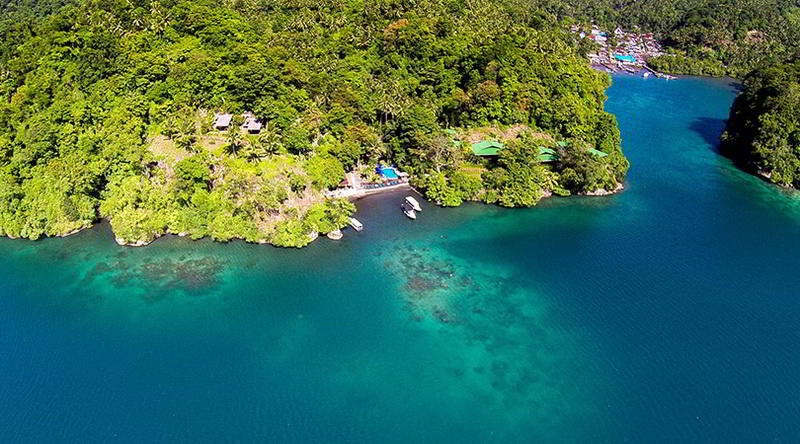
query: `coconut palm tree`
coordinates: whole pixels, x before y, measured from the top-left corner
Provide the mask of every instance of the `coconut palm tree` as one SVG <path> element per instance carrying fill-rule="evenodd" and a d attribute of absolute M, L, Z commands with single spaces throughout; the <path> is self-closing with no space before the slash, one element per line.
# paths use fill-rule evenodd
<path fill-rule="evenodd" d="M 196 152 L 196 145 L 197 138 L 196 135 L 196 129 L 194 121 L 190 118 L 186 118 L 177 122 L 176 129 L 176 133 L 173 138 L 177 146 L 188 151 Z"/>
<path fill-rule="evenodd" d="M 280 137 L 274 130 L 269 128 L 269 124 L 267 124 L 259 136 L 259 142 L 263 150 L 269 155 L 275 155 L 280 151 L 281 145 Z"/>
<path fill-rule="evenodd" d="M 239 126 L 232 124 L 229 128 L 227 132 L 226 137 L 227 144 L 225 150 L 229 155 L 237 156 L 239 152 L 242 147 L 242 137 Z"/>

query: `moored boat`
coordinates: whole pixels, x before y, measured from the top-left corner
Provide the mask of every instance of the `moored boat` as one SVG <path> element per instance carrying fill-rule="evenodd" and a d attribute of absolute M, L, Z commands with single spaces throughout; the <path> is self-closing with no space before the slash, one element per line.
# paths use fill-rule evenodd
<path fill-rule="evenodd" d="M 338 240 L 342 239 L 343 235 L 343 233 L 338 229 L 335 230 L 330 232 L 326 235 L 329 239 L 334 240 Z"/>
<path fill-rule="evenodd" d="M 401 203 L 401 208 L 406 216 L 410 218 L 411 219 L 416 219 L 416 213 L 413 207 L 405 202 L 404 201 L 402 205 Z"/>
<path fill-rule="evenodd" d="M 355 218 L 351 217 L 349 220 L 350 224 L 350 226 L 356 230 L 357 231 L 362 231 L 363 229 L 363 224 Z"/>
<path fill-rule="evenodd" d="M 422 209 L 418 201 L 414 198 L 408 195 L 405 199 L 405 203 L 406 203 L 412 207 L 414 211 L 422 211 Z"/>

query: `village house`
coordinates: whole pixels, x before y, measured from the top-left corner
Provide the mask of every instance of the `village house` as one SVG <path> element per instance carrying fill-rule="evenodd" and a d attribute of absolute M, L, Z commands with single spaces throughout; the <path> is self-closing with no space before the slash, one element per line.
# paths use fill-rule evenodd
<path fill-rule="evenodd" d="M 230 114 L 217 113 L 212 124 L 212 128 L 217 130 L 224 131 L 228 129 L 230 125 L 233 116 Z"/>
<path fill-rule="evenodd" d="M 251 134 L 259 134 L 261 130 L 262 125 L 258 118 L 252 117 L 246 120 L 243 126 L 246 131 Z"/>
<path fill-rule="evenodd" d="M 259 134 L 262 126 L 261 121 L 251 112 L 247 111 L 242 114 L 244 121 L 241 128 L 250 134 Z"/>

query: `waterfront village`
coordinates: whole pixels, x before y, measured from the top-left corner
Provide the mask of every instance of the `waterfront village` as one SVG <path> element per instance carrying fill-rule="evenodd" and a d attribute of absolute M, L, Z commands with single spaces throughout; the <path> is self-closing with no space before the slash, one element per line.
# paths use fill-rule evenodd
<path fill-rule="evenodd" d="M 672 79 L 676 77 L 654 71 L 646 64 L 649 58 L 665 55 L 661 46 L 651 33 L 641 34 L 625 31 L 618 27 L 613 31 L 613 36 L 594 25 L 588 30 L 579 26 L 575 25 L 570 28 L 571 33 L 575 34 L 581 39 L 588 39 L 596 44 L 597 50 L 588 54 L 589 61 L 593 68 L 608 72 L 627 72 L 633 74 L 640 74 L 646 78 L 651 74 L 661 78 Z"/>

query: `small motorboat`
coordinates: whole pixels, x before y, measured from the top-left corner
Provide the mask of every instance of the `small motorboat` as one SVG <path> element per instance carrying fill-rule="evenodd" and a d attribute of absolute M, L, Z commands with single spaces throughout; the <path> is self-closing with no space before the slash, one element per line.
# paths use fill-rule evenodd
<path fill-rule="evenodd" d="M 362 231 L 364 227 L 362 223 L 356 219 L 352 217 L 350 219 L 349 218 L 350 226 L 356 230 L 357 231 Z"/>
<path fill-rule="evenodd" d="M 422 211 L 422 209 L 418 201 L 414 198 L 408 195 L 405 199 L 405 203 L 406 203 L 411 206 L 412 209 L 416 211 Z"/>
<path fill-rule="evenodd" d="M 326 235 L 329 239 L 334 240 L 338 240 L 342 239 L 343 235 L 343 233 L 338 229 L 335 230 L 330 232 Z"/>
<path fill-rule="evenodd" d="M 416 213 L 413 207 L 405 202 L 404 203 L 400 205 L 405 215 L 411 219 L 416 219 Z"/>

